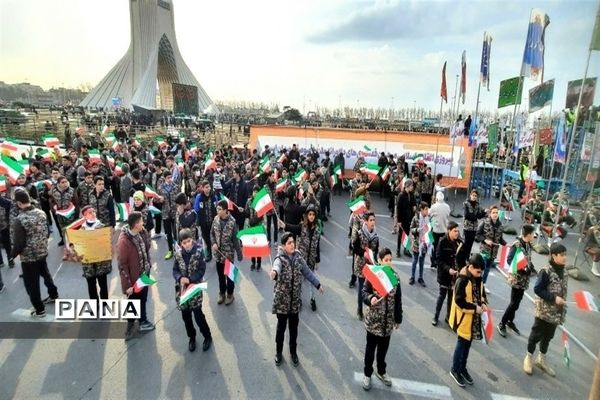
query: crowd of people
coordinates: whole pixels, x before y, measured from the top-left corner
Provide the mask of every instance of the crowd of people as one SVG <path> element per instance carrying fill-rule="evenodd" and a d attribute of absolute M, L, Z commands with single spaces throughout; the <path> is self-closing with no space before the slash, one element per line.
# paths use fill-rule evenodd
<path fill-rule="evenodd" d="M 477 190 L 472 190 L 464 204 L 463 230 L 451 219 L 441 175 L 433 177 L 431 168 L 420 161 L 410 170 L 403 157 L 380 156 L 380 172 L 389 167 L 390 177 L 368 175 L 359 163 L 351 176 L 346 176 L 343 157 L 314 153 L 300 154 L 296 145 L 275 155 L 267 146 L 262 150 L 225 146 L 214 148 L 185 139 L 141 145 L 135 138 L 95 136 L 92 141 L 78 135 L 74 144 L 29 158 L 28 171 L 7 185 L 0 199 L 0 233 L 10 269 L 19 256 L 24 284 L 33 307 L 31 318 L 44 318 L 45 307 L 60 296 L 47 267 L 48 237 L 56 228 L 66 261 L 72 256 L 64 231 L 78 220 L 78 228 L 90 230 L 106 227 L 115 228 L 118 269 L 123 296 L 142 301 L 139 324 L 129 319 L 124 340 L 133 340 L 139 332 L 156 329 L 145 309 L 150 293 L 148 285 L 138 289 L 135 282 L 152 271 L 152 240 L 166 239 L 168 248 L 163 260 L 173 262 L 172 273 L 177 292 L 175 300 L 182 316 L 192 352 L 196 349 L 195 321 L 204 338 L 203 351 L 207 351 L 213 342 L 210 327 L 202 311 L 203 291 L 184 304 L 180 300 L 188 287 L 204 282 L 208 263 L 214 261 L 218 276 L 218 304 L 228 306 L 234 302 L 236 285 L 229 265 L 244 258 L 238 234 L 243 228 L 265 226 L 269 247 L 278 247 L 268 275 L 275 282 L 272 311 L 277 317 L 275 365 L 282 365 L 285 330 L 289 328 L 289 351 L 293 365 L 298 365 L 297 340 L 303 280 L 311 285 L 310 309 L 317 313 L 316 292 L 325 292 L 319 277 L 321 243 L 331 211 L 331 196 L 349 196 L 350 200 L 364 199 L 365 208 L 351 214 L 348 227 L 349 251 L 352 256 L 349 288 L 357 288 L 357 318 L 364 321 L 366 329 L 363 388 L 369 391 L 373 372 L 386 385 L 391 385 L 385 362 L 392 332 L 403 322 L 401 282 L 392 264 L 393 256 L 412 259 L 410 285 L 426 286 L 422 268 L 429 257 L 431 268 L 437 270 L 438 298 L 431 306 L 433 326 L 437 326 L 446 300 L 445 324 L 458 334 L 450 374 L 460 387 L 474 382 L 466 367 L 471 342 L 484 337 L 482 314 L 488 311 L 486 280 L 505 241 L 498 206 L 481 207 Z M 564 270 L 567 250 L 561 243 L 552 243 L 548 265 L 536 269 L 531 261 L 531 244 L 536 227 L 526 223 L 510 247 L 507 262 L 524 256 L 526 266 L 510 273 L 511 299 L 496 330 L 506 338 L 508 329 L 520 335 L 514 318 L 532 274 L 537 274 L 534 322 L 522 368 L 531 375 L 533 362 L 550 375 L 555 375 L 544 356 L 558 325 L 564 323 L 567 276 Z M 379 195 L 389 198 L 388 205 L 397 233 L 397 249 L 381 247 L 372 205 L 375 184 L 379 184 Z M 90 299 L 108 299 L 107 275 L 112 271 L 112 261 L 82 264 Z M 380 265 L 391 271 L 393 284 L 385 294 L 364 272 L 371 265 Z M 256 212 L 254 199 L 266 187 L 274 206 L 263 215 Z M 131 204 L 131 211 L 120 227 L 115 210 L 118 204 Z M 264 268 L 261 257 L 251 257 L 251 271 Z M 49 294 L 41 299 L 40 276 Z M 532 360 L 538 342 L 541 354 Z M 473 251 L 474 241 L 481 243 L 478 251 Z M 5 291 L 0 275 L 0 292 Z"/>

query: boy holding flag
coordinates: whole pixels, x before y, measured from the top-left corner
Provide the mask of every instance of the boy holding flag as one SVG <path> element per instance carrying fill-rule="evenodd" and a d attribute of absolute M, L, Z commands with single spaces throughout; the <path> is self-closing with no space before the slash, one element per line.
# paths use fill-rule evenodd
<path fill-rule="evenodd" d="M 391 386 L 392 382 L 386 373 L 386 364 L 385 359 L 393 329 L 398 329 L 402 321 L 402 297 L 399 279 L 392 267 L 392 251 L 388 248 L 383 248 L 378 255 L 378 263 L 386 272 L 383 277 L 393 288 L 387 293 L 380 293 L 373 287 L 380 287 L 379 282 L 372 282 L 372 280 L 378 280 L 380 275 L 372 275 L 366 272 L 367 280 L 363 288 L 363 293 L 362 297 L 367 309 L 364 322 L 367 333 L 364 366 L 363 389 L 368 391 L 371 387 L 371 376 L 374 371 L 373 362 L 377 350 L 377 369 L 376 376 L 387 386 Z"/>
<path fill-rule="evenodd" d="M 196 348 L 196 331 L 193 324 L 192 318 L 192 314 L 204 338 L 203 351 L 207 351 L 211 347 L 212 339 L 210 329 L 207 323 L 206 318 L 202 311 L 202 306 L 203 294 L 201 290 L 197 296 L 180 305 L 181 295 L 185 292 L 189 285 L 202 282 L 206 269 L 206 265 L 203 254 L 203 247 L 195 240 L 195 235 L 189 228 L 184 228 L 179 233 L 180 248 L 175 252 L 174 263 L 172 273 L 176 283 L 176 298 L 177 306 L 180 310 L 189 340 L 188 348 L 190 352 L 194 352 Z"/>
<path fill-rule="evenodd" d="M 511 295 L 510 302 L 500 322 L 497 327 L 497 329 L 501 336 L 506 337 L 506 328 L 507 326 L 518 335 L 521 333 L 514 323 L 515 314 L 518 309 L 524 293 L 529 287 L 529 278 L 531 274 L 535 270 L 531 261 L 531 243 L 534 237 L 534 231 L 535 229 L 533 225 L 525 224 L 521 230 L 521 236 L 517 237 L 511 248 L 507 257 L 507 265 L 511 265 L 513 262 L 517 253 L 522 253 L 527 261 L 527 267 L 508 272 L 508 282 L 511 287 Z"/>

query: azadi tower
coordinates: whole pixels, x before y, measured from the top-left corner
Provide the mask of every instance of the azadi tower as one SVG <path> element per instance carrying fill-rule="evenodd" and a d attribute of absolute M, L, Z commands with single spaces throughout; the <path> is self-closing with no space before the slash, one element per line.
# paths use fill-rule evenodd
<path fill-rule="evenodd" d="M 129 0 L 130 9 L 131 41 L 127 52 L 80 104 L 85 107 L 104 107 L 105 110 L 110 109 L 115 105 L 131 109 L 155 110 L 160 109 L 174 111 L 173 84 L 189 85 L 180 87 L 186 93 L 178 97 L 191 98 L 197 89 L 197 113 L 209 109 L 216 110 L 215 105 L 196 79 L 184 61 L 178 47 L 174 27 L 173 1 L 169 0 Z M 192 103 L 196 109 L 195 98 Z M 159 93 L 157 97 L 157 85 Z"/>

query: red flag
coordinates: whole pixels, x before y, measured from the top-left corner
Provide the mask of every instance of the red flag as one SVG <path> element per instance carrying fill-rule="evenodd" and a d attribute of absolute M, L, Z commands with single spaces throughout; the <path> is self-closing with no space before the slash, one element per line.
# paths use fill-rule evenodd
<path fill-rule="evenodd" d="M 446 66 L 447 62 L 445 62 L 443 67 L 442 74 L 441 92 L 440 94 L 442 99 L 447 103 L 447 92 L 446 73 Z"/>
<path fill-rule="evenodd" d="M 462 103 L 464 104 L 465 103 L 466 91 L 466 50 L 464 50 L 462 54 L 461 69 L 461 74 L 460 91 L 460 95 L 462 98 Z"/>

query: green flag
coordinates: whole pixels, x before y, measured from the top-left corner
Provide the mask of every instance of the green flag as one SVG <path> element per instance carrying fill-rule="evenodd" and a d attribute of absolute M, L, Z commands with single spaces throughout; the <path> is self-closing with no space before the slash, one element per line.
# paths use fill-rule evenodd
<path fill-rule="evenodd" d="M 492 124 L 488 125 L 488 151 L 493 152 L 496 150 L 498 141 L 498 126 L 497 122 Z"/>
<path fill-rule="evenodd" d="M 554 79 L 545 82 L 529 90 L 529 112 L 534 112 L 539 110 L 552 103 L 554 87 Z"/>
<path fill-rule="evenodd" d="M 600 6 L 599 6 L 597 11 L 592 38 L 590 44 L 590 50 L 594 51 L 592 50 L 600 51 Z"/>
<path fill-rule="evenodd" d="M 509 105 L 521 104 L 522 93 L 523 85 L 523 77 L 516 77 L 501 81 L 500 86 L 498 104 L 498 109 Z"/>

